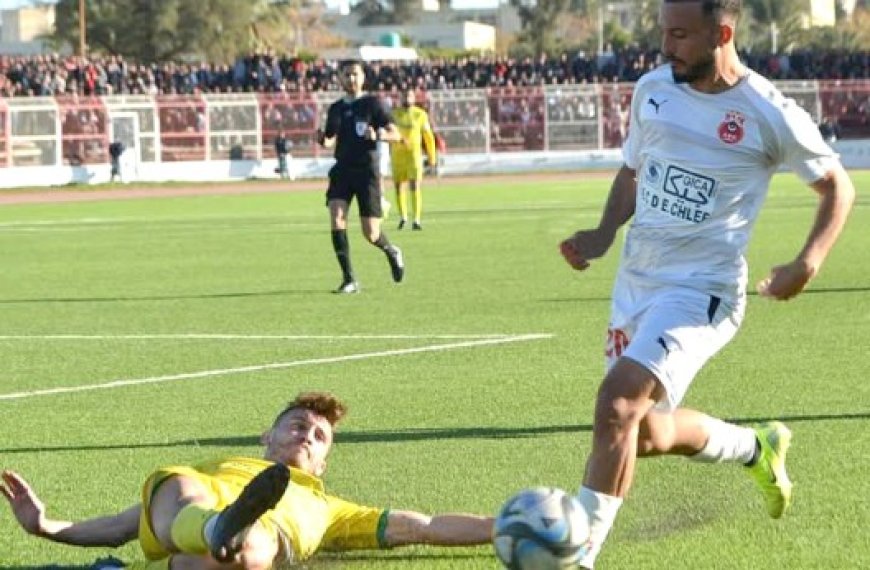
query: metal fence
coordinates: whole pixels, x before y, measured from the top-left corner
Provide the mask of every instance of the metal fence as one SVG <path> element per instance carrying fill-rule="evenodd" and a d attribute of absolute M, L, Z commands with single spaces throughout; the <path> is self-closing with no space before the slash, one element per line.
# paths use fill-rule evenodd
<path fill-rule="evenodd" d="M 0 99 L 0 167 L 82 165 L 108 163 L 108 143 L 120 139 L 139 162 L 234 160 L 256 160 L 275 158 L 274 139 L 282 131 L 290 143 L 294 157 L 325 156 L 314 140 L 328 108 L 341 94 L 320 92 L 260 94 L 244 93 L 185 96 L 133 96 L 30 98 Z M 419 94 L 418 99 L 429 111 L 434 128 L 445 141 L 448 153 L 494 153 L 516 151 L 555 151 L 618 148 L 626 136 L 632 84 L 587 84 L 573 85 L 434 91 Z M 778 87 L 807 110 L 817 123 L 827 118 L 837 124 L 842 139 L 870 139 L 870 80 L 822 82 L 800 81 L 777 83 Z M 395 94 L 385 94 L 385 100 L 390 103 Z"/>

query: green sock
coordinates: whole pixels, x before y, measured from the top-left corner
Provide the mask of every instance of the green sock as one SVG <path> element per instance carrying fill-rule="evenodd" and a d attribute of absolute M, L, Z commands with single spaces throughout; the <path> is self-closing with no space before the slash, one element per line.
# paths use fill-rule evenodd
<path fill-rule="evenodd" d="M 204 530 L 208 520 L 217 515 L 217 511 L 205 508 L 196 504 L 190 504 L 183 508 L 177 515 L 172 523 L 170 530 L 170 535 L 173 542 L 180 551 L 191 554 L 208 554 L 209 546 L 206 540 Z"/>

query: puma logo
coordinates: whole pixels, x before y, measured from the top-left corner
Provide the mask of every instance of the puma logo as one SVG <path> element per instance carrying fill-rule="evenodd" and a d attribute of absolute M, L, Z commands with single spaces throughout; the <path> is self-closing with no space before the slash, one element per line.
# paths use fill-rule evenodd
<path fill-rule="evenodd" d="M 657 342 L 664 350 L 666 354 L 666 355 L 670 355 L 670 350 L 665 341 L 663 337 L 658 337 Z"/>
<path fill-rule="evenodd" d="M 661 106 L 669 100 L 665 99 L 659 102 L 655 101 L 656 100 L 651 97 L 650 96 L 647 102 L 647 103 L 653 106 L 655 110 L 656 114 L 658 114 Z"/>

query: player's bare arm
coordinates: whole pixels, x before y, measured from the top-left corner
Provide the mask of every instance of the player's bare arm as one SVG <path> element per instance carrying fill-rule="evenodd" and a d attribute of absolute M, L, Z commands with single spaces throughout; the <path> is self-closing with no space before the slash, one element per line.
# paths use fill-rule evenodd
<path fill-rule="evenodd" d="M 410 511 L 390 511 L 385 532 L 385 540 L 389 546 L 398 546 L 416 544 L 423 544 L 447 546 L 463 546 L 488 544 L 492 537 L 493 518 L 466 514 L 447 514 L 432 516 Z"/>
<path fill-rule="evenodd" d="M 827 173 L 824 177 L 809 186 L 818 193 L 820 200 L 813 225 L 806 243 L 796 258 L 791 262 L 772 268 L 769 276 L 759 282 L 757 288 L 762 296 L 778 300 L 788 300 L 800 294 L 809 282 L 818 272 L 842 230 L 855 199 L 854 185 L 845 170 L 841 166 Z"/>
<path fill-rule="evenodd" d="M 598 228 L 578 231 L 560 244 L 560 250 L 565 259 L 574 269 L 583 270 L 589 267 L 589 261 L 603 256 L 611 246 L 620 227 L 630 220 L 635 211 L 636 201 L 636 171 L 623 165 L 613 181 L 607 201 Z"/>
<path fill-rule="evenodd" d="M 140 509 L 139 504 L 118 514 L 76 522 L 56 520 L 47 517 L 45 505 L 25 479 L 15 472 L 7 470 L 2 473 L 2 483 L 0 490 L 9 503 L 15 517 L 23 529 L 30 534 L 56 542 L 78 546 L 96 546 L 117 547 L 137 538 Z"/>

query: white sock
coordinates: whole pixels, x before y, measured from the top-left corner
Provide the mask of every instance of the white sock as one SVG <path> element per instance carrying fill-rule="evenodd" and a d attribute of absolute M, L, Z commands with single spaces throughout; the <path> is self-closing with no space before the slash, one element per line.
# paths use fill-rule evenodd
<path fill-rule="evenodd" d="M 581 559 L 580 564 L 583 568 L 592 569 L 596 559 L 609 532 L 612 527 L 618 511 L 622 504 L 623 499 L 594 491 L 582 485 L 577 496 L 578 500 L 584 508 L 589 518 L 590 526 L 590 547 L 585 556 Z"/>
<path fill-rule="evenodd" d="M 753 459 L 756 449 L 756 434 L 753 429 L 730 424 L 711 417 L 707 423 L 709 435 L 706 445 L 699 453 L 690 457 L 690 459 L 701 462 L 713 463 L 724 462 L 737 462 L 745 464 Z"/>
<path fill-rule="evenodd" d="M 214 533 L 214 529 L 217 523 L 218 515 L 215 515 L 208 519 L 206 523 L 203 527 L 203 534 L 205 538 L 206 543 L 211 546 L 212 544 L 212 538 Z"/>

